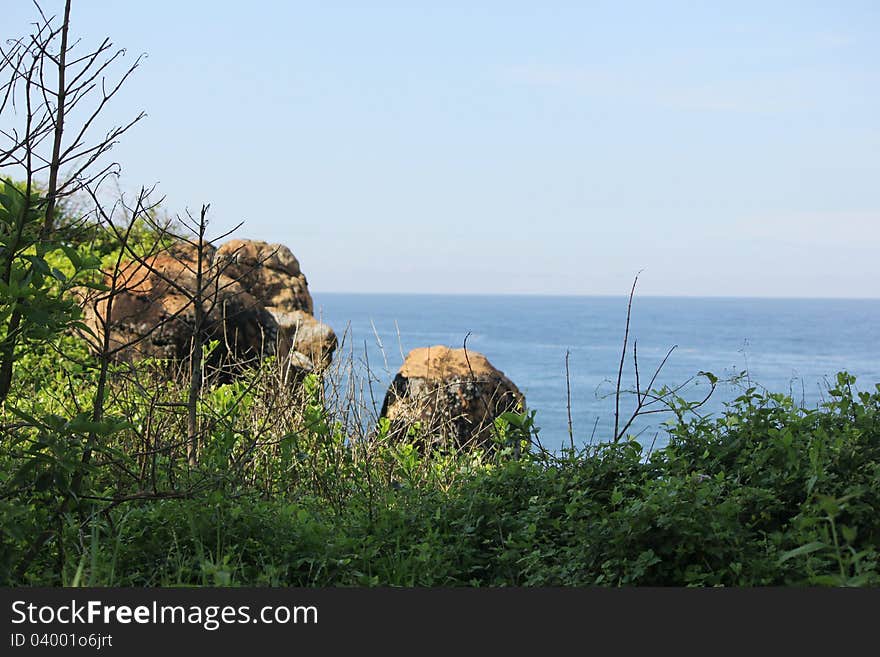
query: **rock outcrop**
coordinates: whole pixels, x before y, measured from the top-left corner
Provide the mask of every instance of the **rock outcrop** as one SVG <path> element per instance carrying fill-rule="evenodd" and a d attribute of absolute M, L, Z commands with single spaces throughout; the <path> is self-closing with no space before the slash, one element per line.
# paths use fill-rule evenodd
<path fill-rule="evenodd" d="M 248 240 L 230 240 L 217 250 L 217 263 L 225 274 L 240 282 L 252 295 L 258 299 L 273 316 L 278 326 L 278 358 L 286 358 L 293 352 L 298 352 L 306 356 L 318 370 L 329 365 L 337 345 L 336 335 L 328 325 L 322 323 L 313 316 L 313 302 L 309 292 L 305 275 L 301 272 L 299 262 L 290 250 L 284 245 Z"/>
<path fill-rule="evenodd" d="M 282 312 L 303 311 L 311 315 L 313 311 L 313 302 L 308 289 L 306 278 L 300 269 L 300 264 L 289 248 L 283 245 L 250 240 L 235 239 L 222 244 L 216 252 L 216 259 L 224 274 L 238 281 L 271 312 Z"/>
<path fill-rule="evenodd" d="M 409 353 L 386 394 L 381 415 L 391 421 L 392 434 L 399 437 L 406 436 L 412 427 L 418 426 L 418 436 L 433 446 L 489 446 L 495 418 L 505 412 L 516 410 L 524 404 L 524 397 L 514 384 L 480 353 L 463 349 L 451 349 L 442 345 L 415 349 Z"/>
<path fill-rule="evenodd" d="M 132 261 L 122 264 L 111 306 L 104 293 L 96 303 L 85 303 L 84 321 L 96 335 L 102 335 L 105 322 L 109 327 L 111 349 L 118 349 L 116 360 L 130 361 L 146 357 L 181 359 L 188 357 L 196 310 L 191 298 L 197 288 L 194 253 L 176 246 L 176 251 L 155 255 L 141 262 Z M 239 361 L 274 354 L 277 337 L 277 323 L 271 313 L 236 281 L 221 275 L 216 282 L 216 292 L 204 304 L 204 335 L 209 340 L 219 340 L 220 344 L 214 353 L 215 358 L 229 356 Z"/>
<path fill-rule="evenodd" d="M 217 248 L 209 247 L 203 258 L 204 281 L 211 281 L 205 292 L 205 338 L 221 341 L 214 353 L 215 360 L 226 358 L 239 362 L 275 354 L 294 371 L 299 373 L 317 370 L 330 364 L 337 342 L 334 330 L 312 317 L 313 302 L 298 261 L 288 248 L 282 245 L 248 240 L 233 240 Z M 181 359 L 188 358 L 196 311 L 192 299 L 197 288 L 196 271 L 197 257 L 194 247 L 179 241 L 169 249 L 142 262 L 130 261 L 123 264 L 113 300 L 111 316 L 107 317 L 108 300 L 85 304 L 85 322 L 94 333 L 101 335 L 106 321 L 110 327 L 111 348 L 119 348 L 117 359 L 130 361 L 142 357 Z"/>

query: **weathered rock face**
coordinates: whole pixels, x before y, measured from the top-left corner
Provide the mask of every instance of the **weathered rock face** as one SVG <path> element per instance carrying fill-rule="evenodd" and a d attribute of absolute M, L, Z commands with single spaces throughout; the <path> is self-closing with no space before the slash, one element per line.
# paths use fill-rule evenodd
<path fill-rule="evenodd" d="M 195 323 L 195 307 L 190 300 L 197 287 L 194 254 L 180 246 L 175 251 L 154 256 L 142 263 L 130 261 L 122 266 L 109 318 L 107 299 L 85 305 L 85 323 L 98 335 L 102 335 L 105 322 L 109 322 L 111 349 L 120 348 L 116 359 L 130 361 L 145 357 L 169 359 L 183 359 L 189 356 L 192 331 Z M 226 355 L 241 360 L 274 354 L 277 337 L 277 324 L 270 312 L 237 282 L 221 275 L 216 284 L 217 293 L 205 303 L 205 336 L 210 340 L 217 339 L 221 342 L 215 353 L 216 359 Z"/>
<path fill-rule="evenodd" d="M 319 369 L 329 366 L 337 344 L 337 338 L 331 327 L 319 321 L 310 314 L 304 311 L 280 312 L 276 311 L 272 313 L 277 323 L 278 329 L 278 356 L 281 360 L 293 352 L 305 355 L 313 365 Z"/>
<path fill-rule="evenodd" d="M 419 435 L 433 445 L 474 446 L 489 445 L 494 419 L 505 412 L 515 410 L 525 402 L 523 396 L 514 384 L 498 370 L 481 353 L 440 346 L 411 350 L 387 392 L 381 414 L 390 420 L 393 434 L 402 438 L 416 422 L 420 425 Z"/>
<path fill-rule="evenodd" d="M 225 274 L 238 281 L 271 312 L 278 326 L 278 356 L 283 359 L 296 352 L 306 356 L 315 368 L 320 369 L 329 365 L 337 344 L 336 335 L 330 327 L 314 318 L 312 298 L 308 290 L 306 278 L 300 269 L 299 262 L 288 248 L 282 245 L 250 240 L 231 240 L 217 249 L 217 262 Z"/>
<path fill-rule="evenodd" d="M 218 265 L 223 268 L 224 274 L 238 281 L 271 312 L 282 312 L 303 311 L 313 314 L 313 301 L 308 290 L 306 277 L 302 274 L 298 260 L 286 246 L 258 241 L 236 239 L 225 243 L 218 249 L 216 254 Z"/>
<path fill-rule="evenodd" d="M 214 358 L 228 357 L 237 361 L 277 354 L 283 366 L 297 377 L 303 373 L 322 369 L 330 364 L 337 342 L 334 330 L 312 317 L 312 300 L 298 262 L 286 246 L 247 240 L 233 240 L 216 249 L 209 246 L 203 258 L 204 280 L 217 280 L 207 290 L 205 337 L 221 341 Z M 116 358 L 129 361 L 148 356 L 166 359 L 183 359 L 189 356 L 192 331 L 195 323 L 195 309 L 191 301 L 197 287 L 196 274 L 197 256 L 194 247 L 180 241 L 166 251 L 142 263 L 129 261 L 123 265 L 109 319 L 111 348 L 121 348 Z M 108 305 L 106 301 L 85 304 L 85 322 L 96 334 L 102 335 Z"/>

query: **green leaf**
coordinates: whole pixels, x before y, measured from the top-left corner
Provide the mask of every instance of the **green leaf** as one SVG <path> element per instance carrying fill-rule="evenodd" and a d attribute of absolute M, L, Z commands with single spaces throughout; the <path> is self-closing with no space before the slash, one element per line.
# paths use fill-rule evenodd
<path fill-rule="evenodd" d="M 857 530 L 856 528 L 844 525 L 841 525 L 840 528 L 842 535 L 847 543 L 851 544 L 855 541 L 857 534 Z"/>
<path fill-rule="evenodd" d="M 74 267 L 74 268 L 78 270 L 82 268 L 82 260 L 78 252 L 74 247 L 67 245 L 62 245 L 61 247 L 68 259 Z"/>
<path fill-rule="evenodd" d="M 778 563 L 781 564 L 793 558 L 815 552 L 824 549 L 829 546 L 822 542 L 816 541 L 801 546 L 785 553 L 779 558 Z"/>
<path fill-rule="evenodd" d="M 11 198 L 6 194 L 0 194 L 0 206 L 2 206 L 4 210 L 6 210 L 9 215 L 14 214 L 15 205 Z"/>
<path fill-rule="evenodd" d="M 711 372 L 705 371 L 700 371 L 698 374 L 707 378 L 712 386 L 718 382 L 718 377 Z"/>
<path fill-rule="evenodd" d="M 834 517 L 840 512 L 841 508 L 838 500 L 830 496 L 822 495 L 818 496 L 818 504 L 829 516 Z"/>

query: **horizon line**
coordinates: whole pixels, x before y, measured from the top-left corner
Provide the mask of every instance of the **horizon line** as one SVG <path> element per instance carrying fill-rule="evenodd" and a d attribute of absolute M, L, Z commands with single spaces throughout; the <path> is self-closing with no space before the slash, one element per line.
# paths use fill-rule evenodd
<path fill-rule="evenodd" d="M 603 293 L 551 293 L 507 292 L 413 292 L 391 291 L 366 291 L 310 290 L 311 295 L 395 296 L 435 296 L 458 297 L 543 297 L 566 298 L 628 298 L 630 294 L 624 293 L 619 294 Z M 760 300 L 867 301 L 880 301 L 880 296 L 873 297 L 855 296 L 793 296 L 771 295 L 710 295 L 688 294 L 636 294 L 632 298 L 683 299 L 737 299 Z"/>

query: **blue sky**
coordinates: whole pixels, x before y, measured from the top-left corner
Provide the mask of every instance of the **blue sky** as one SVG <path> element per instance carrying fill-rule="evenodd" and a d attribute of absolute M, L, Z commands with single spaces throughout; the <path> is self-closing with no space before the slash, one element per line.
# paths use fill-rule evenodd
<path fill-rule="evenodd" d="M 133 54 L 149 54 L 110 110 L 107 119 L 119 122 L 144 109 L 148 115 L 113 152 L 124 168 L 123 189 L 157 183 L 171 214 L 209 202 L 216 234 L 244 220 L 239 236 L 286 243 L 297 255 L 314 291 L 595 294 L 624 294 L 639 269 L 642 295 L 879 297 L 880 271 L 880 2 L 740 2 L 719 3 L 576 2 L 115 2 L 74 0 L 73 29 L 91 44 L 106 35 Z M 4 7 L 4 38 L 23 33 L 34 13 L 26 0 Z"/>

